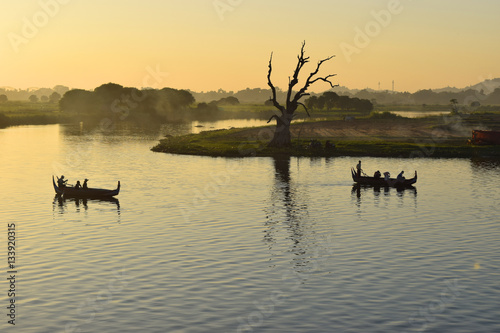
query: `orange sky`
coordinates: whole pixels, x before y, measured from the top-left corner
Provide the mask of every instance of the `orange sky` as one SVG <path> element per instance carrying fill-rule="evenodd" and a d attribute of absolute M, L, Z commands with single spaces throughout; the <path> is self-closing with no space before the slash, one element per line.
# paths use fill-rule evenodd
<path fill-rule="evenodd" d="M 312 71 L 316 61 L 331 55 L 337 56 L 323 66 L 323 74 L 337 73 L 334 82 L 352 88 L 373 88 L 390 89 L 394 79 L 396 90 L 407 91 L 448 86 L 463 87 L 500 76 L 498 61 L 500 54 L 500 21 L 497 17 L 500 12 L 500 0 L 459 1 L 455 0 L 394 0 L 348 1 L 332 0 L 288 1 L 240 0 L 151 0 L 147 1 L 129 0 L 43 0 L 3 1 L 0 7 L 0 86 L 10 86 L 15 88 L 50 87 L 60 84 L 75 88 L 91 89 L 109 81 L 127 86 L 188 88 L 195 91 L 218 90 L 237 90 L 256 87 L 267 88 L 266 78 L 269 55 L 273 50 L 273 82 L 284 89 L 293 70 L 302 41 L 306 40 L 306 53 L 312 59 L 305 72 Z M 322 91 L 328 88 L 327 84 L 319 83 L 311 90 Z"/>

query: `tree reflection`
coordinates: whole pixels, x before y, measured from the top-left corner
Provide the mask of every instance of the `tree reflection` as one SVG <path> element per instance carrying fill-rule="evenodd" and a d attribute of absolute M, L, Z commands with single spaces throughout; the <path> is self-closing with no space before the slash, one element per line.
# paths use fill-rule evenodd
<path fill-rule="evenodd" d="M 299 192 L 291 178 L 290 169 L 290 157 L 274 157 L 275 181 L 271 191 L 270 205 L 267 214 L 266 228 L 264 239 L 267 243 L 270 249 L 280 244 L 283 239 L 292 241 L 291 248 L 285 251 L 292 253 L 297 256 L 293 258 L 295 266 L 305 266 L 309 260 L 305 257 L 307 245 L 304 243 L 307 236 L 305 233 L 304 223 L 308 216 L 307 205 L 302 202 L 304 194 Z"/>

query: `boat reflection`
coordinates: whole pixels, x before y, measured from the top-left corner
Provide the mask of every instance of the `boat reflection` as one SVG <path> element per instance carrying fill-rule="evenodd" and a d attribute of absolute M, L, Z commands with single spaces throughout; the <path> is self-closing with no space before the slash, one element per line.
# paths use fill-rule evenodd
<path fill-rule="evenodd" d="M 400 188 L 382 187 L 366 185 L 354 184 L 351 190 L 351 195 L 353 199 L 358 210 L 361 208 L 363 202 L 367 203 L 371 201 L 374 202 L 379 202 L 381 197 L 389 198 L 395 193 L 398 198 L 402 200 L 405 197 L 413 198 L 413 203 L 416 208 L 417 202 L 417 189 L 412 186 L 404 188 Z M 369 193 L 373 193 L 372 201 L 369 198 Z"/>
<path fill-rule="evenodd" d="M 404 188 L 399 188 L 385 187 L 367 185 L 355 184 L 352 187 L 351 193 L 356 195 L 359 199 L 362 195 L 362 193 L 365 194 L 368 192 L 373 192 L 377 196 L 383 192 L 385 195 L 389 195 L 394 189 L 400 197 L 406 193 L 412 193 L 416 198 L 417 192 L 417 187 L 411 186 Z"/>
<path fill-rule="evenodd" d="M 55 195 L 53 203 L 54 210 L 58 209 L 61 214 L 65 213 L 69 206 L 74 203 L 77 212 L 82 210 L 87 211 L 89 207 L 89 203 L 91 206 L 93 203 L 108 202 L 115 205 L 117 210 L 118 214 L 120 214 L 120 205 L 119 200 L 113 197 L 105 198 L 94 199 L 82 198 L 67 198 L 61 195 Z"/>
<path fill-rule="evenodd" d="M 471 163 L 472 171 L 476 171 L 483 172 L 487 171 L 498 172 L 500 171 L 500 159 L 475 158 L 470 160 Z"/>

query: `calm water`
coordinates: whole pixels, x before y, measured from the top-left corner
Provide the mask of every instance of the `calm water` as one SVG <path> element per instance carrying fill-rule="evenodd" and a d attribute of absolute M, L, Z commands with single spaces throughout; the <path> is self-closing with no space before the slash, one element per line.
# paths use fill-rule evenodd
<path fill-rule="evenodd" d="M 402 116 L 402 117 L 411 118 L 417 118 L 431 116 L 436 116 L 445 115 L 450 113 L 450 111 L 391 111 L 391 113 Z"/>
<path fill-rule="evenodd" d="M 169 126 L 159 130 L 116 130 L 110 134 L 66 125 L 16 127 L 0 130 L 0 198 L 2 290 L 1 332 L 11 328 L 8 321 L 7 224 L 16 224 L 16 331 L 27 332 L 500 332 L 500 212 L 500 163 L 493 161 L 473 161 L 465 159 L 406 159 L 362 158 L 365 171 L 418 172 L 419 180 L 414 190 L 378 192 L 371 188 L 353 189 L 349 168 L 357 163 L 357 158 L 296 158 L 277 160 L 270 158 L 229 159 L 161 154 L 149 150 L 163 134 L 193 131 L 190 125 Z M 63 173 L 72 182 L 89 178 L 91 186 L 114 188 L 119 179 L 123 185 L 117 201 L 94 201 L 56 200 L 50 175 Z"/>

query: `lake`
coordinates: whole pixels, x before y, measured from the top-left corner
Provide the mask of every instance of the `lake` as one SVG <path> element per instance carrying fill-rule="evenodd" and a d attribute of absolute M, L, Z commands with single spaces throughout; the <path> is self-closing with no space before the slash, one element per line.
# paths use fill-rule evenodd
<path fill-rule="evenodd" d="M 227 123 L 193 123 L 150 128 L 120 128 L 110 131 L 67 125 L 25 126 L 0 129 L 0 200 L 2 281 L 1 332 L 11 327 L 9 314 L 15 315 L 15 331 L 28 332 L 500 332 L 500 276 L 500 164 L 499 160 L 374 158 L 361 158 L 366 173 L 390 171 L 394 177 L 403 169 L 409 177 L 417 169 L 419 178 L 414 190 L 354 188 L 349 169 L 357 164 L 358 158 L 217 158 L 154 153 L 149 150 L 163 135 L 195 132 L 203 126 L 207 129 L 231 126 Z M 112 201 L 62 199 L 55 197 L 50 177 L 63 174 L 71 183 L 88 178 L 90 187 L 114 188 L 121 180 L 121 193 Z M 7 240 L 15 234 L 15 253 L 7 254 Z M 8 267 L 9 256 L 15 256 L 15 267 Z M 14 284 L 15 296 L 6 295 Z M 15 310 L 7 309 L 14 298 Z"/>

